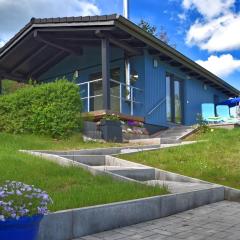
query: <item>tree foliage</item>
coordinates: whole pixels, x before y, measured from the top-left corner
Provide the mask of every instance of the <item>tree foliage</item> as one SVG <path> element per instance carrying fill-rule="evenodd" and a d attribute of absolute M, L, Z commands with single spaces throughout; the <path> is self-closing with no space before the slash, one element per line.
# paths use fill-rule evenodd
<path fill-rule="evenodd" d="M 163 26 L 160 27 L 160 31 L 158 33 L 158 28 L 155 26 L 151 24 L 143 19 L 141 19 L 139 24 L 137 25 L 140 27 L 145 31 L 160 39 L 160 40 L 174 48 L 176 48 L 176 45 L 170 43 L 170 39 L 167 32 Z"/>

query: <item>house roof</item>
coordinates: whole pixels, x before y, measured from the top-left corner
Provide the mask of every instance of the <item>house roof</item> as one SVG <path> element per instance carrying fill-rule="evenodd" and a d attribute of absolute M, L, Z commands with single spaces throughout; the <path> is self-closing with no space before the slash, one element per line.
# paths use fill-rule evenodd
<path fill-rule="evenodd" d="M 226 94 L 232 97 L 239 95 L 239 91 L 235 88 L 182 54 L 178 51 L 142 29 L 121 15 L 114 14 L 112 15 L 77 17 L 51 18 L 32 18 L 30 22 L 22 29 L 0 49 L 0 77 L 10 78 L 21 81 L 30 77 L 37 77 L 45 71 L 51 66 L 55 64 L 65 57 L 72 53 L 81 54 L 79 46 L 86 44 L 99 44 L 102 37 L 108 37 L 112 44 L 122 48 L 130 55 L 140 54 L 143 49 L 147 49 L 150 53 L 159 58 L 163 61 L 185 72 L 188 76 L 196 78 L 220 90 Z"/>

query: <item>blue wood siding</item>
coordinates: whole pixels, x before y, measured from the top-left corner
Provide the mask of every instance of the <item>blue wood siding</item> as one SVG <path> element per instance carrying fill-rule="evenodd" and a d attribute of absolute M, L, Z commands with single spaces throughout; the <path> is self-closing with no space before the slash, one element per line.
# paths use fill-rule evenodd
<path fill-rule="evenodd" d="M 159 125 L 166 125 L 166 104 L 164 103 L 151 114 L 149 116 L 148 114 L 160 101 L 166 97 L 166 85 L 165 76 L 166 74 L 164 66 L 160 65 L 156 68 L 154 68 L 153 63 L 154 57 L 149 55 L 146 51 L 145 56 L 145 86 L 144 90 L 145 94 L 145 121 L 150 124 Z"/>
<path fill-rule="evenodd" d="M 143 103 L 134 105 L 134 115 L 144 117 L 146 123 L 163 126 L 167 126 L 166 111 L 166 102 L 165 102 L 151 114 L 147 114 L 163 99 L 166 98 L 166 74 L 170 73 L 175 75 L 179 78 L 183 80 L 184 96 L 183 100 L 184 110 L 184 125 L 191 125 L 196 123 L 196 117 L 198 113 L 201 113 L 201 103 L 213 103 L 214 99 L 214 94 L 218 96 L 220 101 L 228 98 L 227 96 L 218 90 L 208 86 L 206 90 L 204 89 L 202 81 L 193 78 L 189 79 L 186 74 L 180 71 L 179 68 L 170 66 L 170 65 L 160 61 L 157 68 L 154 68 L 153 64 L 154 56 L 149 55 L 147 51 L 141 56 L 133 57 L 130 59 L 131 69 L 136 71 L 138 73 L 139 79 L 132 85 L 138 88 L 143 89 L 142 93 L 136 91 L 134 95 L 135 100 Z M 64 76 L 70 80 L 72 80 L 74 72 L 79 69 L 84 69 L 79 71 L 79 76 L 76 82 L 85 82 L 89 81 L 89 75 L 95 73 L 101 72 L 101 48 L 100 47 L 83 47 L 84 51 L 82 56 L 69 56 L 41 76 L 41 80 L 48 82 Z M 120 68 L 120 81 L 125 83 L 124 56 L 123 51 L 117 48 L 111 48 L 110 54 L 111 68 Z M 130 114 L 130 104 L 126 101 L 122 101 L 123 113 Z"/>
<path fill-rule="evenodd" d="M 76 80 L 79 82 L 83 82 L 88 81 L 89 75 L 93 73 L 101 72 L 101 50 L 100 46 L 98 47 L 83 47 L 83 55 L 79 56 L 75 56 L 71 55 L 60 62 L 50 69 L 40 77 L 40 80 L 45 81 L 54 81 L 57 77 L 59 78 L 65 76 L 67 79 L 72 80 L 74 72 L 79 69 L 84 69 L 79 72 L 79 78 Z M 118 48 L 111 48 L 110 54 L 111 68 L 120 67 L 122 72 L 124 71 L 123 56 L 124 58 L 123 51 Z M 117 61 L 115 60 L 120 59 Z"/>
<path fill-rule="evenodd" d="M 150 56 L 149 54 L 145 53 L 145 89 L 144 87 L 145 94 L 145 121 L 150 124 L 154 124 L 164 126 L 168 125 L 166 117 L 166 102 L 158 108 L 150 115 L 146 114 L 162 99 L 166 97 L 166 73 L 174 74 L 178 78 L 182 79 L 183 89 L 183 110 L 184 108 L 183 117 L 183 125 L 192 125 L 197 123 L 196 118 L 197 118 L 197 114 L 201 113 L 201 103 L 214 103 L 214 95 L 218 96 L 220 101 L 228 98 L 227 96 L 217 89 L 213 88 L 208 85 L 206 91 L 203 86 L 203 82 L 194 78 L 190 78 L 178 68 L 170 66 L 170 65 L 160 61 L 158 68 L 153 68 L 153 61 L 154 57 Z"/>
<path fill-rule="evenodd" d="M 191 125 L 196 123 L 196 120 L 197 114 L 201 113 L 201 104 L 204 103 L 213 103 L 214 101 L 214 95 L 216 95 L 219 97 L 219 101 L 221 101 L 225 99 L 228 99 L 228 97 L 220 91 L 213 88 L 208 85 L 206 90 L 204 89 L 203 82 L 195 79 L 188 79 L 184 81 L 186 82 L 185 86 L 185 124 L 187 125 Z"/>

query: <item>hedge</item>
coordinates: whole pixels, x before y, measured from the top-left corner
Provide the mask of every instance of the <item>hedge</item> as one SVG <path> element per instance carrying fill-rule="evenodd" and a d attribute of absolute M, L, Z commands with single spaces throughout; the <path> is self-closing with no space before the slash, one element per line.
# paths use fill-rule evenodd
<path fill-rule="evenodd" d="M 81 126 L 81 109 L 82 107 L 79 92 L 79 87 L 75 84 L 70 82 L 65 79 L 61 79 L 51 83 L 47 83 L 39 85 L 26 87 L 18 90 L 14 93 L 7 95 L 0 96 L 0 131 L 12 133 L 29 133 L 45 135 L 49 135 L 53 137 L 64 137 L 68 136 L 75 131 L 79 130 Z"/>

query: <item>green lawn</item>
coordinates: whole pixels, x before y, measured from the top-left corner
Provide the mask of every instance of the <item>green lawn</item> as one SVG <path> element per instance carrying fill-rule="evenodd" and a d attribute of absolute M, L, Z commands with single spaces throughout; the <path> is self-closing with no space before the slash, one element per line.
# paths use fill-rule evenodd
<path fill-rule="evenodd" d="M 68 140 L 57 141 L 46 137 L 40 137 L 28 135 L 13 135 L 0 133 L 0 184 L 7 180 L 12 180 L 21 181 L 28 184 L 32 184 L 47 191 L 53 199 L 54 203 L 51 207 L 51 210 L 59 210 L 107 203 L 164 194 L 167 193 L 166 189 L 162 189 L 158 187 L 150 187 L 140 184 L 136 184 L 116 181 L 109 177 L 105 176 L 93 176 L 88 172 L 80 168 L 68 167 L 63 167 L 49 161 L 23 153 L 18 152 L 19 149 L 76 149 L 94 147 L 112 146 L 114 144 L 83 143 L 80 136 L 76 136 Z"/>
<path fill-rule="evenodd" d="M 122 158 L 147 165 L 166 170 L 205 180 L 208 181 L 233 187 L 240 189 L 240 128 L 238 129 L 228 130 L 220 129 L 204 134 L 198 134 L 190 138 L 189 140 L 207 140 L 194 144 L 148 152 L 144 152 L 126 155 L 121 155 Z"/>

